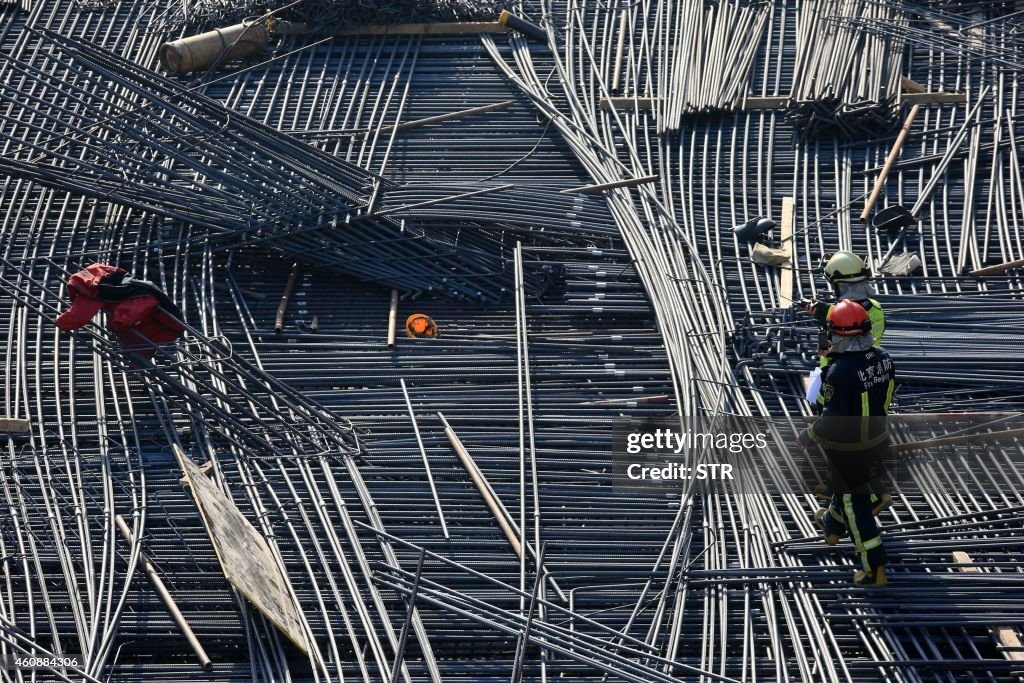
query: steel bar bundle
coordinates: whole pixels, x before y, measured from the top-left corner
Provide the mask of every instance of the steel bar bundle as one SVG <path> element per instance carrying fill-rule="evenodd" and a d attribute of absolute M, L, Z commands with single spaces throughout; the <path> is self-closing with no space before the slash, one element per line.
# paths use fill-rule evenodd
<path fill-rule="evenodd" d="M 222 105 L 99 48 L 44 30 L 40 35 L 53 48 L 37 64 L 27 63 L 5 54 L 3 58 L 5 102 L 17 108 L 5 120 L 16 124 L 16 131 L 3 134 L 14 146 L 3 157 L 2 172 L 187 222 L 239 240 L 267 231 L 342 218 L 367 203 L 375 176 L 225 109 Z"/>
<path fill-rule="evenodd" d="M 659 66 L 656 100 L 656 117 L 659 132 L 678 130 L 680 117 L 689 114 L 738 109 L 748 91 L 750 75 L 755 56 L 761 48 L 770 14 L 768 5 L 756 3 L 745 4 L 735 0 L 723 0 L 710 4 L 697 0 L 682 0 L 658 7 L 658 13 L 664 15 L 663 19 L 655 22 L 656 32 L 652 37 L 658 53 L 654 55 Z"/>
<path fill-rule="evenodd" d="M 1024 70 L 1024 22 L 1019 11 L 1014 11 L 1013 6 L 999 7 L 1000 3 L 993 3 L 988 7 L 955 6 L 956 12 L 909 3 L 890 2 L 881 3 L 897 10 L 902 9 L 913 14 L 913 21 L 892 23 L 883 17 L 866 15 L 836 15 L 829 20 L 839 27 L 876 36 L 881 36 L 919 46 L 931 48 L 950 55 L 960 55 L 986 61 L 1005 69 L 1016 71 Z M 978 11 L 985 9 L 996 12 L 994 17 L 978 20 Z"/>
<path fill-rule="evenodd" d="M 401 221 L 406 212 L 425 205 L 450 204 L 459 197 L 433 194 L 431 200 L 400 205 L 374 212 L 370 197 L 391 185 L 385 179 L 231 111 L 208 98 L 103 50 L 45 31 L 40 36 L 56 48 L 37 64 L 5 57 L 5 97 L 14 109 L 6 120 L 15 124 L 14 131 L 2 134 L 15 148 L 0 160 L 0 172 L 204 228 L 218 251 L 251 244 L 413 292 L 436 290 L 458 298 L 498 300 L 505 293 L 510 247 L 504 246 L 502 229 L 483 230 L 450 211 L 446 222 L 423 227 Z"/>
<path fill-rule="evenodd" d="M 863 0 L 806 0 L 800 4 L 796 38 L 797 51 L 793 67 L 790 119 L 797 128 L 810 134 L 825 130 L 838 129 L 848 135 L 861 130 L 884 130 L 897 102 L 902 71 L 903 47 L 899 39 L 868 32 L 853 32 L 841 27 L 844 21 L 871 21 L 898 27 L 906 24 L 906 15 L 899 5 Z"/>
<path fill-rule="evenodd" d="M 280 19 L 307 23 L 318 30 L 329 31 L 362 25 L 407 22 L 496 20 L 504 4 L 498 0 L 487 0 L 483 2 L 468 2 L 464 0 L 413 0 L 401 3 L 378 4 L 348 0 L 308 0 L 298 3 L 281 0 L 271 2 L 256 0 L 174 0 L 159 18 L 160 27 L 173 33 L 182 29 L 200 29 L 227 25 L 272 11 Z"/>

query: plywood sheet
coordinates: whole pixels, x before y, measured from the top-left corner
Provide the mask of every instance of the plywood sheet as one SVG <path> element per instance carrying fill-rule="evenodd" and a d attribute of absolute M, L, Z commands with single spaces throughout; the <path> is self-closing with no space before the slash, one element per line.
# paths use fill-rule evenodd
<path fill-rule="evenodd" d="M 276 562 L 263 537 L 241 512 L 231 499 L 226 496 L 181 449 L 175 446 L 175 452 L 184 471 L 186 483 L 190 488 L 226 578 L 255 608 L 269 620 L 297 647 L 308 655 L 299 614 Z"/>

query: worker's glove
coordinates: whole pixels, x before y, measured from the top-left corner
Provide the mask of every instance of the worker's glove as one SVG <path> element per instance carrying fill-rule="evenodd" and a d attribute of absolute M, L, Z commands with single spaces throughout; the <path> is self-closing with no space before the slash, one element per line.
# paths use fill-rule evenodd
<path fill-rule="evenodd" d="M 809 429 L 805 429 L 799 433 L 795 444 L 797 453 L 801 454 L 804 453 L 813 441 L 812 440 L 809 433 Z"/>
<path fill-rule="evenodd" d="M 827 318 L 831 305 L 829 304 L 814 300 L 815 301 L 810 301 L 805 304 L 803 310 L 814 317 L 820 326 L 825 327 L 827 322 Z"/>
<path fill-rule="evenodd" d="M 818 339 L 818 354 L 822 356 L 828 355 L 831 350 L 832 345 L 828 335 L 824 334 L 819 334 Z"/>

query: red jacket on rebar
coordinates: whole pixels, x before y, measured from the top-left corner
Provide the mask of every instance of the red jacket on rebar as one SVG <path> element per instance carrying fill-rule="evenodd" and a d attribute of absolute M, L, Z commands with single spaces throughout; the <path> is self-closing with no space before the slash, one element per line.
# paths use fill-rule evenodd
<path fill-rule="evenodd" d="M 123 345 L 135 353 L 148 359 L 155 354 L 154 344 L 173 342 L 179 338 L 185 329 L 176 318 L 162 310 L 160 297 L 151 283 L 132 280 L 125 270 L 114 266 L 96 263 L 71 276 L 67 285 L 72 306 L 57 318 L 56 324 L 64 333 L 80 328 L 86 324 L 101 310 L 108 310 L 108 327 L 116 333 Z"/>

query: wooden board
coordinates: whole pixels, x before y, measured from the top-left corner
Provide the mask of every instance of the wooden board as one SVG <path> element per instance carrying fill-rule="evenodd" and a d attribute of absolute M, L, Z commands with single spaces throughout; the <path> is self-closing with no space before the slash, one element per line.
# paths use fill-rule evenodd
<path fill-rule="evenodd" d="M 786 108 L 790 100 L 790 96 L 750 96 L 744 99 L 743 110 L 777 110 Z"/>
<path fill-rule="evenodd" d="M 967 101 L 966 93 L 946 92 L 923 92 L 921 93 L 906 93 L 902 95 L 902 102 L 906 104 L 916 105 L 921 104 L 934 104 L 963 103 Z"/>
<path fill-rule="evenodd" d="M 181 449 L 175 446 L 175 451 L 226 578 L 254 607 L 270 621 L 299 649 L 308 656 L 308 651 L 299 614 L 277 564 L 263 537 L 234 504 L 188 457 Z"/>
<path fill-rule="evenodd" d="M 923 93 L 927 91 L 925 86 L 905 76 L 901 78 L 901 88 L 904 93 Z"/>
<path fill-rule="evenodd" d="M 990 626 L 989 630 L 995 640 L 1006 650 L 1002 650 L 1004 657 L 1012 661 L 1024 661 L 1024 646 L 1014 629 L 1006 626 Z M 952 554 L 955 562 L 959 565 L 973 565 L 973 560 L 968 553 L 961 551 L 954 551 Z M 960 567 L 960 571 L 966 573 L 981 573 L 981 568 L 973 566 Z"/>
<path fill-rule="evenodd" d="M 602 98 L 601 97 L 599 107 L 604 110 L 615 109 L 633 109 L 635 105 L 637 110 L 643 111 L 653 109 L 657 98 L 642 97 L 618 96 L 620 97 Z"/>
<path fill-rule="evenodd" d="M 789 263 L 783 266 L 780 275 L 780 308 L 786 308 L 793 304 L 793 259 L 794 249 L 792 240 L 794 228 L 794 197 L 783 197 L 780 231 L 780 241 L 789 252 Z"/>
<path fill-rule="evenodd" d="M 0 417 L 0 433 L 26 433 L 31 431 L 31 424 L 29 420 L 25 419 L 20 419 L 5 417 Z"/>

